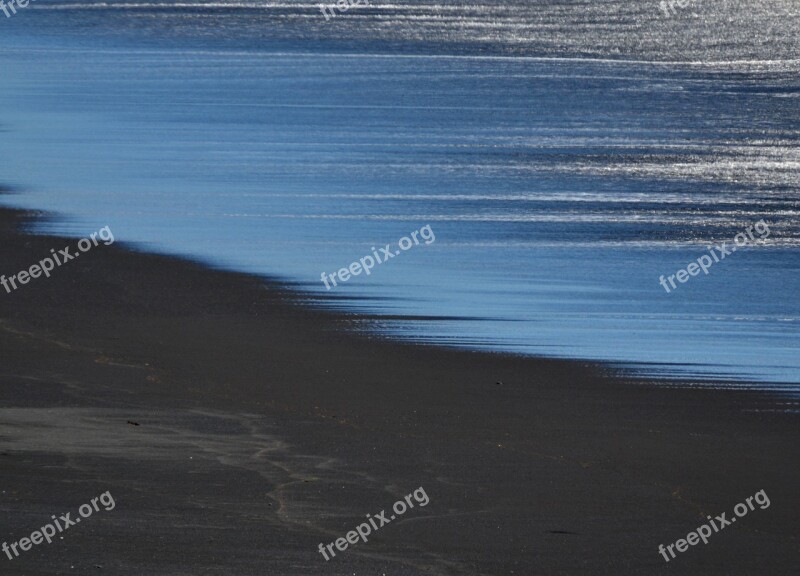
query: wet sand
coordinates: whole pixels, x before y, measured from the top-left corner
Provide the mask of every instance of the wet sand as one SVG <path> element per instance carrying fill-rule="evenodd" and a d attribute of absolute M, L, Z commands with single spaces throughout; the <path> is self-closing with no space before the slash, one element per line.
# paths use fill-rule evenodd
<path fill-rule="evenodd" d="M 403 344 L 348 332 L 362 318 L 312 309 L 289 286 L 246 275 L 213 270 L 190 261 L 134 252 L 118 244 L 97 247 L 8 295 L 0 288 L 0 348 L 3 360 L 0 393 L 0 539 L 12 543 L 105 491 L 113 493 L 117 508 L 92 515 L 52 544 L 42 544 L 12 560 L 1 554 L 2 574 L 240 575 L 679 574 L 793 574 L 800 560 L 800 427 L 786 400 L 763 392 L 679 389 L 621 378 L 603 365 L 458 351 Z M 19 227 L 42 215 L 2 209 L 0 213 L 0 274 L 12 275 L 76 240 L 22 234 Z M 330 543 L 421 486 L 431 503 L 415 508 L 327 562 L 318 551 L 319 542 Z M 658 551 L 719 514 L 763 489 L 771 502 L 666 563 Z"/>

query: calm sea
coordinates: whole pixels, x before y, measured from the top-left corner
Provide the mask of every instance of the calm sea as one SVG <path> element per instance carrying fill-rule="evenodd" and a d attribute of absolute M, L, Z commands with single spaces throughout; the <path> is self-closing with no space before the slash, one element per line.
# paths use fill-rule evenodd
<path fill-rule="evenodd" d="M 699 0 L 667 17 L 656 2 L 372 2 L 326 21 L 315 4 L 298 2 L 36 1 L 9 19 L 0 13 L 0 181 L 22 192 L 3 199 L 6 204 L 54 211 L 64 217 L 37 230 L 81 236 L 108 224 L 118 240 L 292 282 L 315 303 L 380 315 L 360 327 L 416 341 L 538 355 L 609 360 L 642 373 L 686 381 L 799 390 L 800 383 L 800 5 L 794 0 L 752 2 Z M 762 218 L 770 228 L 768 242 L 741 249 L 669 293 L 658 283 Z M 319 275 L 337 270 L 427 224 L 437 240 L 414 248 L 328 292 Z"/>

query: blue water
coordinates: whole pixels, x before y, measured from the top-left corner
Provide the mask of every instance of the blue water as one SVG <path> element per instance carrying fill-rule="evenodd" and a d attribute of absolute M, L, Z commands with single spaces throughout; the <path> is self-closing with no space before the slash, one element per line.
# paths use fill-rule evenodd
<path fill-rule="evenodd" d="M 2 200 L 9 205 L 50 210 L 63 216 L 36 229 L 81 236 L 108 224 L 118 240 L 150 250 L 188 255 L 215 265 L 289 280 L 318 304 L 381 315 L 359 327 L 417 341 L 528 354 L 610 360 L 644 374 L 696 382 L 732 380 L 761 387 L 797 390 L 800 379 L 800 193 L 800 59 L 800 14 L 792 2 L 698 6 L 665 21 L 654 4 L 581 3 L 379 4 L 326 21 L 312 4 L 255 2 L 38 2 L 7 20 L 0 13 L 0 181 L 22 192 Z M 739 251 L 667 294 L 658 277 L 669 276 L 762 218 L 769 223 L 769 238 Z M 328 292 L 319 277 L 333 272 L 428 224 L 437 240 L 413 248 Z"/>

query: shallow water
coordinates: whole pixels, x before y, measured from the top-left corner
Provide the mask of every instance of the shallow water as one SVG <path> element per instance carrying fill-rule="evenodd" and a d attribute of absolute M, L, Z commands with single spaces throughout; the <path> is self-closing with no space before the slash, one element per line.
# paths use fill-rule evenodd
<path fill-rule="evenodd" d="M 119 241 L 197 257 L 214 264 L 287 279 L 313 296 L 337 296 L 330 305 L 381 313 L 386 319 L 366 326 L 413 340 L 524 353 L 612 360 L 648 374 L 706 380 L 736 379 L 784 388 L 800 383 L 798 185 L 800 117 L 797 7 L 790 2 L 695 4 L 666 20 L 655 3 L 540 4 L 373 4 L 326 22 L 313 5 L 297 3 L 49 3 L 42 1 L 0 23 L 0 68 L 2 180 L 25 192 L 5 199 L 9 204 L 53 210 L 67 217 L 40 228 L 80 236 L 109 224 Z M 762 218 L 770 226 L 767 240 L 742 248 L 667 294 L 658 281 L 708 253 L 707 246 L 727 241 Z M 435 232 L 435 242 L 413 248 L 328 292 L 320 279 L 427 224 Z"/>

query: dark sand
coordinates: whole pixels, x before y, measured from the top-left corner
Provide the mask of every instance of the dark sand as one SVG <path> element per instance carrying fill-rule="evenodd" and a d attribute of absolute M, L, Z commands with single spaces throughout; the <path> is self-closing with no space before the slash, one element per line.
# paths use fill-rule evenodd
<path fill-rule="evenodd" d="M 71 513 L 101 493 L 110 490 L 118 506 L 92 515 L 52 544 L 42 544 L 12 561 L 0 555 L 0 574 L 240 575 L 595 574 L 796 574 L 800 561 L 800 415 L 781 412 L 781 398 L 755 392 L 672 389 L 614 378 L 603 366 L 412 346 L 344 333 L 359 317 L 313 311 L 285 286 L 244 275 L 211 270 L 184 260 L 129 252 L 117 245 L 98 247 L 9 295 L 0 289 L 0 349 L 3 353 L 0 392 L 0 539 L 11 543 L 44 525 L 53 514 Z M 21 235 L 18 227 L 34 215 L 0 210 L 0 274 L 14 274 L 75 240 Z M 431 503 L 414 509 L 326 563 L 317 549 L 421 486 Z M 734 506 L 764 488 L 772 506 L 754 511 L 667 564 L 656 550 L 697 528 L 708 515 L 731 514 Z"/>

